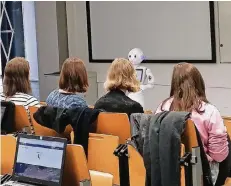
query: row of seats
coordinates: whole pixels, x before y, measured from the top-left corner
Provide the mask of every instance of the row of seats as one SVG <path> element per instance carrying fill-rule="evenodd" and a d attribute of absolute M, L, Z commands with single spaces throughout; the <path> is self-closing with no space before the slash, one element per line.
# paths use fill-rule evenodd
<path fill-rule="evenodd" d="M 79 182 L 92 182 L 92 185 L 99 185 L 99 183 L 103 186 L 120 185 L 119 172 L 119 161 L 117 157 L 113 155 L 114 150 L 116 149 L 119 144 L 119 137 L 115 136 L 106 135 L 100 134 L 90 134 L 89 140 L 88 157 L 88 162 L 83 149 L 81 145 L 68 144 L 67 147 L 63 183 L 66 183 L 63 185 L 78 185 Z M 132 146 L 128 145 L 129 167 L 129 177 L 131 186 L 136 186 L 145 185 L 145 169 L 143 159 L 141 156 Z M 13 164 L 16 145 L 16 141 L 13 136 L 7 135 L 9 136 L 1 136 L 1 150 L 2 154 L 1 158 L 1 171 L 3 174 L 8 173 L 12 173 Z M 198 146 L 196 139 L 195 129 L 192 122 L 189 121 L 186 126 L 186 130 L 185 134 L 186 138 L 182 141 L 188 149 Z M 185 180 L 184 169 L 182 166 L 181 173 L 181 186 L 185 186 Z M 185 151 L 182 143 L 181 155 L 183 156 Z"/>
<path fill-rule="evenodd" d="M 227 132 L 230 137 L 231 137 L 231 117 L 223 117 L 224 123 L 227 129 Z"/>
<path fill-rule="evenodd" d="M 96 132 L 100 134 L 106 134 L 118 136 L 120 137 L 119 139 L 121 144 L 124 144 L 126 141 L 130 136 L 130 127 L 129 120 L 126 114 L 122 113 L 100 113 L 97 119 L 97 130 Z M 35 121 L 33 117 L 33 114 L 37 111 L 38 107 L 29 107 L 30 113 L 34 127 L 36 136 L 37 135 L 47 136 L 66 137 L 70 136 L 71 130 L 72 132 L 72 128 L 69 124 L 63 134 L 59 134 L 53 130 L 42 126 Z M 23 127 L 30 126 L 27 114 L 25 108 L 22 106 L 16 106 L 15 113 L 15 127 L 17 131 L 21 131 Z M 231 118 L 229 117 L 223 117 L 228 133 L 231 137 Z M 107 127 L 109 122 L 111 127 Z M 123 128 L 123 130 L 120 129 Z"/>
<path fill-rule="evenodd" d="M 107 134 L 111 135 L 120 136 L 120 143 L 123 145 L 130 136 L 130 126 L 128 116 L 124 113 L 100 113 L 97 119 L 97 130 L 96 132 L 100 134 Z M 37 110 L 39 108 L 35 107 L 29 107 L 30 115 L 31 115 L 32 121 L 36 135 L 46 136 L 65 137 L 70 137 L 70 134 L 72 130 L 72 128 L 69 124 L 66 128 L 66 129 L 63 134 L 59 134 L 53 130 L 46 127 L 44 127 L 39 124 L 34 120 L 33 115 Z M 20 131 L 25 127 L 31 126 L 30 125 L 26 111 L 24 107 L 22 106 L 16 106 L 15 109 L 15 127 L 17 131 Z M 111 127 L 107 127 L 109 122 Z M 123 128 L 123 130 L 120 129 Z"/>
<path fill-rule="evenodd" d="M 69 144 L 68 143 L 66 151 L 64 171 L 63 184 L 65 186 L 79 186 L 81 182 L 82 183 L 88 183 L 88 185 L 92 184 L 92 186 L 112 186 L 113 182 L 113 178 L 112 174 L 95 171 L 89 171 L 88 164 L 83 147 L 79 145 Z M 15 152 L 16 150 L 16 138 L 11 135 L 4 135 L 2 136 L 1 137 L 1 174 L 12 174 L 13 165 Z"/>
<path fill-rule="evenodd" d="M 119 174 L 119 162 L 117 157 L 112 154 L 119 144 L 125 143 L 128 138 L 130 138 L 130 126 L 128 118 L 126 114 L 112 113 L 101 113 L 98 118 L 97 123 L 97 132 L 102 134 L 90 134 L 88 152 L 88 162 L 81 146 L 77 145 L 68 145 L 67 152 L 67 157 L 68 159 L 65 165 L 65 169 L 68 169 L 72 172 L 68 178 L 73 181 L 68 182 L 64 176 L 65 183 L 69 183 L 69 185 L 76 185 L 79 181 L 83 181 L 82 177 L 86 180 L 91 180 L 93 185 L 98 183 L 101 179 L 95 179 L 100 175 L 105 178 L 106 183 L 102 185 L 111 185 L 110 181 L 115 185 L 119 185 L 120 181 Z M 129 162 L 129 166 L 130 186 L 136 186 L 145 185 L 145 169 L 143 159 L 137 151 L 132 146 L 128 145 Z M 190 121 L 188 121 L 186 127 L 184 138 L 182 138 L 182 149 L 181 154 L 183 155 L 185 151 L 191 152 L 193 148 L 198 147 L 194 124 Z M 36 135 L 65 137 L 69 135 L 72 129 L 69 125 L 63 135 L 60 135 L 53 130 L 42 126 L 35 122 L 33 118 L 33 114 L 38 108 L 34 107 L 30 107 L 30 113 L 32 117 Z M 16 106 L 16 110 L 15 114 L 17 131 L 28 125 L 29 127 L 29 123 L 26 112 L 24 107 Z M 231 120 L 228 118 L 224 118 L 224 122 L 227 127 L 229 134 L 231 134 Z M 181 175 L 181 186 L 185 185 L 184 169 L 182 166 Z M 81 154 L 81 151 L 83 155 L 76 156 L 75 153 Z M 80 167 L 72 167 L 77 163 Z M 82 174 L 84 171 L 89 174 Z M 82 150 L 79 150 L 75 150 L 78 148 Z M 10 151 L 8 152 L 14 154 Z"/>

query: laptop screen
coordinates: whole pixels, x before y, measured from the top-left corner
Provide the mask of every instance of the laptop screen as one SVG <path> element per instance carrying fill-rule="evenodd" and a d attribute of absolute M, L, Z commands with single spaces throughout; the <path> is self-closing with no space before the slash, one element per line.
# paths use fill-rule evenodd
<path fill-rule="evenodd" d="M 34 179 L 56 183 L 60 183 L 60 180 L 62 172 L 61 170 L 62 168 L 64 148 L 65 148 L 64 142 L 50 141 L 45 141 L 47 140 L 25 138 L 21 137 L 19 140 L 17 157 L 16 158 L 14 174 L 15 176 L 19 177 L 21 176 Z"/>

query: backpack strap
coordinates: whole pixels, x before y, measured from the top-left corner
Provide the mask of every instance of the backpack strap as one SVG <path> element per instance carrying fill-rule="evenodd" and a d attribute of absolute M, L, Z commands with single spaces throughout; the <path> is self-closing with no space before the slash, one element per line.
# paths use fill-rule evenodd
<path fill-rule="evenodd" d="M 31 117 L 29 108 L 24 105 L 25 111 L 26 109 L 28 119 L 30 124 L 30 128 L 31 134 L 33 134 L 34 136 L 35 132 L 33 122 Z"/>

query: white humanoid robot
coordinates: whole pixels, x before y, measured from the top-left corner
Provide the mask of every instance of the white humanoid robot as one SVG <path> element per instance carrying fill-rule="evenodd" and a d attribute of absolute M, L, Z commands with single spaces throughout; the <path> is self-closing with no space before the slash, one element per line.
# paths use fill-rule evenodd
<path fill-rule="evenodd" d="M 147 89 L 155 87 L 154 86 L 154 77 L 150 69 L 146 68 L 148 67 L 140 66 L 140 65 L 145 58 L 145 57 L 141 49 L 137 48 L 134 48 L 129 52 L 128 57 L 129 61 L 133 64 L 137 74 L 137 78 L 140 82 L 141 86 L 140 85 L 141 90 L 138 92 L 133 93 L 129 93 L 128 96 L 129 97 L 134 100 L 138 102 L 145 108 L 144 101 L 143 91 Z"/>

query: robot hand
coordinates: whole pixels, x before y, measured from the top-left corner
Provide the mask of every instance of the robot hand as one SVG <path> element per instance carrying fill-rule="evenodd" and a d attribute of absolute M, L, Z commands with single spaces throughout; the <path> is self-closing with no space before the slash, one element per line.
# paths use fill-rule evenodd
<path fill-rule="evenodd" d="M 153 75 L 150 69 L 147 69 L 146 72 L 148 83 L 149 84 L 153 84 L 154 85 L 155 80 Z"/>

